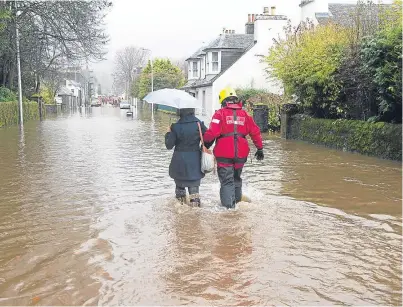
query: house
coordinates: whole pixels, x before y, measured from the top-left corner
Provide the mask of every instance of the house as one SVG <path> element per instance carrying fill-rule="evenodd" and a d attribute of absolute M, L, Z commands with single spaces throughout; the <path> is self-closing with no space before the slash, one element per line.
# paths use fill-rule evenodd
<path fill-rule="evenodd" d="M 82 89 L 81 84 L 73 80 L 67 79 L 65 79 L 64 82 L 58 91 L 57 91 L 55 99 L 57 104 L 61 104 L 64 107 L 71 108 L 75 108 L 79 106 L 82 100 Z"/>
<path fill-rule="evenodd" d="M 300 4 L 299 4 L 301 16 L 300 21 L 311 20 L 315 25 L 324 24 L 329 21 L 331 21 L 344 26 L 353 26 L 356 21 L 355 17 L 359 10 L 357 2 L 353 3 L 344 3 L 337 0 L 302 0 Z M 379 11 L 379 8 L 384 8 L 390 6 L 390 4 L 381 2 L 377 3 L 375 3 L 370 4 L 370 9 L 365 16 L 361 16 L 366 22 L 361 26 L 365 26 L 369 20 L 377 19 Z"/>
<path fill-rule="evenodd" d="M 71 108 L 75 105 L 76 101 L 75 97 L 71 90 L 67 87 L 65 86 L 61 86 L 56 95 L 55 99 L 57 104 L 59 104 L 65 108 Z"/>
<path fill-rule="evenodd" d="M 265 7 L 262 14 L 249 14 L 244 34 L 238 34 L 233 30 L 224 29 L 222 33 L 215 39 L 207 45 L 200 48 L 191 56 L 186 60 L 188 63 L 188 81 L 182 89 L 190 93 L 200 101 L 202 108 L 203 115 L 211 115 L 216 110 L 220 108 L 218 99 L 219 91 L 226 86 L 239 87 L 265 88 L 274 93 L 282 93 L 282 88 L 280 84 L 274 80 L 267 80 L 266 65 L 261 61 L 272 43 L 274 38 L 280 33 L 287 22 L 287 17 L 283 15 L 276 15 L 276 7 L 271 8 Z"/>
<path fill-rule="evenodd" d="M 232 30 L 225 29 L 215 40 L 200 48 L 186 60 L 188 67 L 188 81 L 182 89 L 188 92 L 198 99 L 202 108 L 202 114 L 210 116 L 220 107 L 218 99 L 219 91 L 226 86 L 248 88 L 265 89 L 272 93 L 279 94 L 283 93 L 282 83 L 273 78 L 267 70 L 267 66 L 262 60 L 274 42 L 275 38 L 284 35 L 284 28 L 287 24 L 289 19 L 285 14 L 276 14 L 276 6 L 263 7 L 263 14 L 248 14 L 248 19 L 245 25 L 245 33 L 239 35 Z M 292 24 L 296 25 L 308 18 L 316 24 L 321 24 L 331 20 L 345 25 L 352 23 L 352 15 L 355 11 L 357 4 L 340 3 L 336 0 L 292 0 L 286 3 L 282 1 L 278 3 L 283 12 L 290 12 Z"/>

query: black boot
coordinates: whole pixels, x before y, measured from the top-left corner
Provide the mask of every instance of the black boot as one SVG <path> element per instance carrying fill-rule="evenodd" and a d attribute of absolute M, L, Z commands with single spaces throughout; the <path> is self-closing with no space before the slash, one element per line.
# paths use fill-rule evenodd
<path fill-rule="evenodd" d="M 186 192 L 185 188 L 176 187 L 175 191 L 176 197 L 176 199 L 180 202 L 182 203 L 180 204 L 185 204 L 186 202 Z"/>
<path fill-rule="evenodd" d="M 193 207 L 200 207 L 201 203 L 200 201 L 200 197 L 199 194 L 192 194 L 189 196 L 190 200 L 190 206 Z"/>
<path fill-rule="evenodd" d="M 234 209 L 236 204 L 236 202 L 234 199 L 232 202 L 224 206 L 228 209 Z"/>
<path fill-rule="evenodd" d="M 182 204 L 186 204 L 186 197 L 180 196 L 176 196 L 176 199 Z"/>

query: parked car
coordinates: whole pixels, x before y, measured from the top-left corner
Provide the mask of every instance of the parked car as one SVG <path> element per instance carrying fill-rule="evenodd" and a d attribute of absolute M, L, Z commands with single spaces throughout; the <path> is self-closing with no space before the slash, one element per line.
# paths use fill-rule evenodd
<path fill-rule="evenodd" d="M 91 102 L 91 107 L 100 107 L 101 105 L 101 104 L 98 99 L 92 99 Z"/>
<path fill-rule="evenodd" d="M 130 109 L 130 103 L 127 101 L 121 101 L 119 107 L 120 105 L 120 109 Z"/>

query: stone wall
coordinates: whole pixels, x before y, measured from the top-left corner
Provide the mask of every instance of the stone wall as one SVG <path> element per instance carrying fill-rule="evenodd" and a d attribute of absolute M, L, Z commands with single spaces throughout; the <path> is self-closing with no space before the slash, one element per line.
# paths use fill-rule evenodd
<path fill-rule="evenodd" d="M 48 115 L 58 115 L 56 114 L 60 113 L 61 108 L 60 105 L 52 104 L 46 104 L 44 105 L 45 109 L 45 114 Z"/>

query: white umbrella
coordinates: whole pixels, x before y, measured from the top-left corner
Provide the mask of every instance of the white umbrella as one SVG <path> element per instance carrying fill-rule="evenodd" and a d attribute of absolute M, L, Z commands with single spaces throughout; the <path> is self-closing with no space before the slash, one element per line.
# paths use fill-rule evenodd
<path fill-rule="evenodd" d="M 143 100 L 149 103 L 163 105 L 173 107 L 179 109 L 187 108 L 191 108 L 200 109 L 201 107 L 197 99 L 193 97 L 193 96 L 182 90 L 174 89 L 163 89 L 152 92 L 150 92 Z"/>

